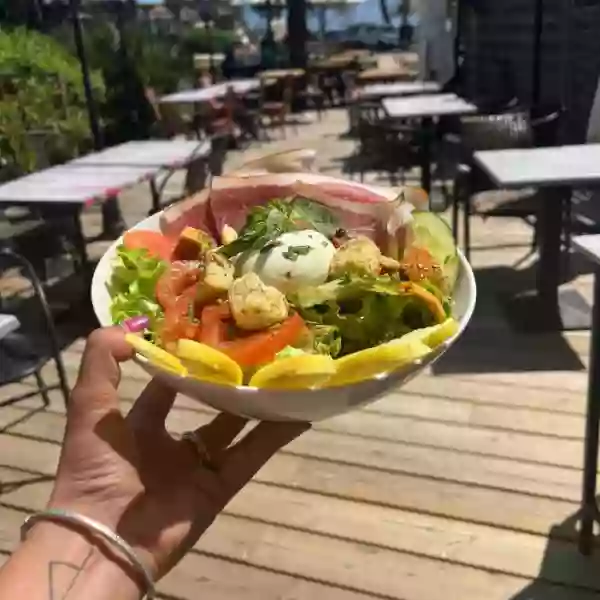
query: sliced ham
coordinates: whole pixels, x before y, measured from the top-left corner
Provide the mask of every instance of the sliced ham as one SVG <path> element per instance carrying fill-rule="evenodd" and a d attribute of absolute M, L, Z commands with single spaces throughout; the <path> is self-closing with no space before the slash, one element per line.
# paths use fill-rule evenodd
<path fill-rule="evenodd" d="M 254 207 L 276 198 L 282 198 L 298 195 L 314 200 L 328 207 L 338 218 L 342 227 L 353 233 L 365 234 L 386 248 L 396 246 L 388 243 L 390 236 L 397 239 L 405 225 L 410 219 L 411 204 L 391 201 L 397 197 L 399 191 L 386 188 L 372 188 L 316 174 L 286 174 L 253 175 L 215 178 L 211 190 L 202 192 L 193 197 L 166 210 L 161 221 L 161 230 L 169 236 L 176 235 L 186 226 L 201 228 L 211 233 L 217 240 L 224 225 L 228 225 L 239 231 L 244 225 L 248 212 Z M 404 188 L 408 201 L 421 202 L 421 191 Z"/>
<path fill-rule="evenodd" d="M 171 238 L 177 238 L 186 226 L 204 230 L 218 240 L 219 232 L 214 223 L 209 205 L 210 189 L 205 189 L 184 200 L 168 207 L 161 213 L 160 220 L 160 228 L 163 234 Z"/>

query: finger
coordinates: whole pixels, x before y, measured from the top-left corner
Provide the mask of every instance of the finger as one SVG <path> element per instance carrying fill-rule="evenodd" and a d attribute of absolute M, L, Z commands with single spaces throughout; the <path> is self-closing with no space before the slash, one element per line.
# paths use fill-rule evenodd
<path fill-rule="evenodd" d="M 101 408 L 112 409 L 118 406 L 117 388 L 120 380 L 120 370 L 119 363 L 131 359 L 134 354 L 134 350 L 125 340 L 125 333 L 119 326 L 95 330 L 88 338 L 84 352 L 76 385 L 73 391 L 70 406 L 75 411 L 82 409 L 87 410 Z"/>
<path fill-rule="evenodd" d="M 246 436 L 228 451 L 224 459 L 223 466 L 221 472 L 234 493 L 246 484 L 277 451 L 311 428 L 309 423 L 300 423 L 261 422 Z"/>
<path fill-rule="evenodd" d="M 200 437 L 208 452 L 213 456 L 218 453 L 224 450 L 230 445 L 246 426 L 248 421 L 241 417 L 225 413 L 220 413 L 213 421 L 196 429 L 195 434 Z"/>
<path fill-rule="evenodd" d="M 130 411 L 127 416 L 127 421 L 132 425 L 134 429 L 148 431 L 159 431 L 164 430 L 167 417 L 174 403 L 177 394 L 174 390 L 157 379 L 153 379 L 146 387 L 141 394 Z"/>

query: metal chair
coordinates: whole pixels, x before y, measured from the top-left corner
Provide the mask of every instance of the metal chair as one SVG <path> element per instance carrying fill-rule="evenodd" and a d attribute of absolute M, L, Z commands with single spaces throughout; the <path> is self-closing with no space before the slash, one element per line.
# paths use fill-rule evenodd
<path fill-rule="evenodd" d="M 46 407 L 50 404 L 49 392 L 59 388 L 66 404 L 68 404 L 70 391 L 63 361 L 61 355 L 56 330 L 44 290 L 30 262 L 9 248 L 1 248 L 0 253 L 0 265 L 20 267 L 23 276 L 31 283 L 34 301 L 38 308 L 45 331 L 41 334 L 35 325 L 37 321 L 31 311 L 25 313 L 26 317 L 21 316 L 20 320 L 22 328 L 0 339 L 0 387 L 12 383 L 17 383 L 30 376 L 34 376 L 37 383 L 37 389 L 6 400 L 1 405 L 7 405 L 40 394 Z M 42 375 L 42 368 L 51 360 L 55 362 L 59 383 L 48 385 Z M 2 312 L 15 313 L 8 306 L 4 306 L 5 301 L 0 297 L 0 306 Z"/>
<path fill-rule="evenodd" d="M 415 140 L 416 131 L 414 126 L 390 119 L 386 116 L 380 103 L 367 101 L 357 104 L 358 119 L 355 127 L 358 137 L 355 153 L 348 159 L 346 167 L 352 177 L 358 171 L 361 183 L 364 181 L 365 173 L 369 171 L 382 171 L 387 173 L 391 187 L 397 185 L 399 179 L 403 184 L 405 179 L 405 171 L 417 163 L 417 146 Z"/>
<path fill-rule="evenodd" d="M 537 214 L 537 201 L 536 192 L 527 190 L 506 195 L 495 202 L 493 208 L 477 210 L 473 203 L 473 198 L 486 191 L 497 190 L 496 186 L 490 179 L 473 161 L 474 152 L 484 150 L 495 150 L 530 147 L 536 145 L 552 145 L 557 139 L 558 125 L 561 111 L 554 109 L 535 117 L 527 110 L 510 107 L 507 111 L 495 114 L 480 115 L 462 118 L 460 124 L 459 142 L 462 157 L 458 165 L 454 183 L 454 192 L 452 202 L 452 227 L 455 238 L 458 242 L 459 212 L 461 204 L 463 208 L 463 251 L 468 260 L 470 253 L 470 217 L 477 213 L 485 218 L 493 216 L 518 217 L 528 220 Z M 537 231 L 533 240 L 533 248 L 537 243 Z"/>

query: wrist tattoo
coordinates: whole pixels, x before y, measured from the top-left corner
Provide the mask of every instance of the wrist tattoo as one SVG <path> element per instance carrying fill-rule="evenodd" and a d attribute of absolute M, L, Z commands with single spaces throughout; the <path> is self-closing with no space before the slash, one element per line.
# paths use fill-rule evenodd
<path fill-rule="evenodd" d="M 72 563 L 60 561 L 51 561 L 48 566 L 49 600 L 68 600 L 69 595 L 80 576 L 84 571 L 93 557 L 94 552 L 94 548 L 92 547 L 80 565 Z M 61 589 L 65 584 L 58 581 L 62 573 L 68 573 L 69 576 L 64 575 L 67 582 L 66 588 Z"/>

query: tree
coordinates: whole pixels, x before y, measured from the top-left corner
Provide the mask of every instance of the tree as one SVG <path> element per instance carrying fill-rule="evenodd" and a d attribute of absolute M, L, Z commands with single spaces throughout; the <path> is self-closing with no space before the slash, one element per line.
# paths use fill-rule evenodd
<path fill-rule="evenodd" d="M 388 0 L 379 0 L 379 6 L 382 19 L 386 25 L 391 25 L 391 19 L 390 12 L 388 6 Z"/>
<path fill-rule="evenodd" d="M 287 24 L 289 53 L 291 65 L 295 68 L 305 68 L 307 63 L 307 56 L 306 45 L 308 34 L 306 22 L 307 10 L 307 0 L 288 0 L 287 6 L 288 8 L 288 20 Z"/>
<path fill-rule="evenodd" d="M 0 22 L 2 22 L 17 26 L 19 25 L 32 26 L 39 25 L 41 14 L 41 5 L 38 0 L 0 0 Z"/>
<path fill-rule="evenodd" d="M 410 16 L 412 11 L 412 6 L 411 0 L 402 0 L 399 8 L 399 12 L 401 19 L 401 25 L 407 25 Z"/>

